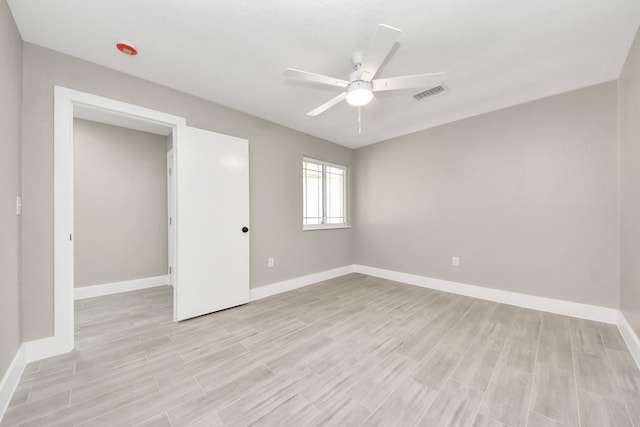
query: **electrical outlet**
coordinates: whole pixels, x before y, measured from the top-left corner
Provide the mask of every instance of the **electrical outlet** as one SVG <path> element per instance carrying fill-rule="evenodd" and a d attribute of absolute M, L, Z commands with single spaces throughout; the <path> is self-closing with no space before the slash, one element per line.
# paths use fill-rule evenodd
<path fill-rule="evenodd" d="M 274 266 L 274 258 L 268 258 L 268 268 L 273 268 Z"/>
<path fill-rule="evenodd" d="M 460 266 L 460 258 L 456 256 L 453 256 L 452 259 L 452 266 Z"/>
<path fill-rule="evenodd" d="M 19 196 L 17 196 L 16 199 L 16 215 L 21 215 L 22 211 L 22 198 Z"/>

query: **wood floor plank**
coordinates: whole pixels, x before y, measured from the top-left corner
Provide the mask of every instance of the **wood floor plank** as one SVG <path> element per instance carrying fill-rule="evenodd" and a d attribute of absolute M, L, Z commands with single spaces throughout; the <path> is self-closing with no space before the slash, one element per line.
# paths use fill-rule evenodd
<path fill-rule="evenodd" d="M 640 392 L 636 392 L 628 390 L 623 390 L 624 399 L 627 405 L 634 426 L 640 426 Z"/>
<path fill-rule="evenodd" d="M 253 388 L 251 392 L 233 403 L 225 407 L 218 411 L 219 416 L 226 425 L 246 425 L 251 423 L 264 416 L 296 394 L 316 378 L 316 375 L 306 368 L 298 366 L 287 371 L 286 375 L 278 376 Z"/>
<path fill-rule="evenodd" d="M 640 370 L 636 364 L 630 352 L 626 348 L 622 351 L 614 350 L 607 350 L 607 353 L 612 364 L 613 374 L 619 387 L 623 389 L 640 392 Z"/>
<path fill-rule="evenodd" d="M 485 391 L 494 370 L 500 357 L 501 351 L 495 349 L 485 341 L 481 339 L 476 341 L 470 348 L 464 358 L 453 373 L 452 378 L 461 383 L 475 388 L 482 391 Z"/>
<path fill-rule="evenodd" d="M 434 390 L 440 390 L 447 379 L 462 359 L 466 352 L 456 350 L 442 344 L 438 344 L 435 348 L 418 367 L 411 377 L 420 383 Z"/>
<path fill-rule="evenodd" d="M 189 427 L 222 427 L 225 425 L 224 424 L 217 413 L 215 413 L 197 422 L 190 425 Z"/>
<path fill-rule="evenodd" d="M 466 354 L 467 350 L 474 340 L 482 328 L 479 324 L 461 321 L 449 331 L 423 361 L 421 362 L 413 376 L 415 380 L 435 390 L 440 390 L 443 384 Z"/>
<path fill-rule="evenodd" d="M 104 425 L 133 425 L 144 421 L 150 418 L 161 414 L 167 410 L 186 400 L 192 399 L 202 394 L 201 389 L 195 380 L 192 378 L 183 382 L 159 391 L 148 395 L 140 399 L 126 403 L 113 410 L 78 424 L 84 427 Z"/>
<path fill-rule="evenodd" d="M 532 394 L 532 401 L 530 405 L 531 410 L 537 413 L 570 426 L 579 427 L 579 421 L 577 395 L 575 385 L 575 379 L 572 373 L 564 370 L 543 365 L 538 365 L 534 379 L 534 384 Z"/>
<path fill-rule="evenodd" d="M 415 426 L 422 417 L 426 410 L 433 402 L 438 393 L 419 383 L 412 379 L 408 378 L 369 416 L 363 424 L 367 426 L 389 427 Z"/>
<path fill-rule="evenodd" d="M 327 409 L 322 412 L 307 425 L 307 427 L 356 427 L 362 425 L 363 421 L 369 416 L 370 412 L 360 404 L 349 398 L 341 401 L 335 407 Z"/>
<path fill-rule="evenodd" d="M 346 394 L 371 411 L 375 410 L 397 386 L 401 384 L 417 364 L 412 360 L 398 354 L 393 353 L 353 386 Z"/>
<path fill-rule="evenodd" d="M 544 364 L 556 368 L 563 369 L 569 371 L 573 371 L 573 358 L 570 338 L 566 337 L 561 337 L 553 335 L 546 335 L 543 330 L 543 334 L 540 339 L 537 356 L 537 363 Z"/>
<path fill-rule="evenodd" d="M 335 342 L 330 345 L 326 346 L 324 350 L 311 355 L 312 356 L 306 358 L 302 364 L 318 375 L 322 375 L 352 356 L 357 352 L 356 348 L 348 342 Z"/>
<path fill-rule="evenodd" d="M 573 371 L 573 358 L 571 342 L 571 335 L 568 317 L 549 313 L 543 313 L 542 320 L 537 357 L 536 362 L 568 371 Z"/>
<path fill-rule="evenodd" d="M 534 412 L 530 412 L 528 418 L 527 427 L 567 427 L 567 426 L 556 421 L 543 416 Z"/>
<path fill-rule="evenodd" d="M 509 427 L 508 425 L 501 422 L 493 418 L 480 413 L 478 413 L 473 423 L 472 427 Z"/>
<path fill-rule="evenodd" d="M 537 340 L 539 336 L 542 323 L 542 313 L 538 311 L 527 309 L 518 309 L 515 314 L 514 317 L 513 325 L 510 332 L 511 335 Z"/>
<path fill-rule="evenodd" d="M 619 331 L 617 326 L 612 324 L 596 323 L 597 328 L 603 341 L 604 347 L 610 350 L 624 351 L 624 352 L 628 351 L 626 345 L 622 336 Z"/>
<path fill-rule="evenodd" d="M 517 308 L 509 305 L 499 304 L 493 311 L 485 321 L 484 323 L 488 324 L 497 323 L 510 328 L 514 321 L 514 318 Z"/>
<path fill-rule="evenodd" d="M 94 398 L 112 390 L 119 388 L 124 384 L 136 383 L 145 379 L 151 378 L 159 373 L 169 371 L 178 367 L 182 364 L 182 360 L 176 354 L 171 354 L 165 358 L 154 360 L 138 366 L 138 365 L 133 366 L 128 369 L 108 377 L 102 377 L 97 379 L 86 381 L 78 385 L 72 386 L 71 404 L 75 405 Z"/>
<path fill-rule="evenodd" d="M 186 378 L 194 376 L 212 366 L 214 366 L 229 358 L 234 358 L 247 352 L 246 348 L 239 344 L 235 344 L 231 346 L 199 358 L 174 366 L 170 369 L 163 370 L 154 375 L 157 382 L 160 388 L 166 388 L 181 382 Z"/>
<path fill-rule="evenodd" d="M 14 393 L 9 403 L 9 407 L 22 405 L 26 403 L 31 389 L 29 388 L 24 388 L 26 389 L 16 390 Z"/>
<path fill-rule="evenodd" d="M 202 372 L 196 373 L 195 378 L 204 390 L 207 391 L 216 388 L 220 385 L 231 381 L 259 366 L 263 366 L 264 360 L 271 358 L 278 352 L 277 347 L 269 343 L 248 351 L 234 358 L 211 366 Z"/>
<path fill-rule="evenodd" d="M 135 425 L 134 427 L 172 427 L 172 425 L 166 414 L 160 414 L 160 415 L 152 417 L 140 423 Z"/>
<path fill-rule="evenodd" d="M 486 321 L 494 310 L 498 307 L 498 303 L 482 300 L 474 300 L 468 311 L 464 315 L 461 319 L 461 322 L 466 323 L 473 323 L 480 324 Z"/>
<path fill-rule="evenodd" d="M 591 354 L 596 354 L 600 355 L 605 353 L 605 346 L 597 326 L 596 322 L 591 322 L 587 320 L 571 318 L 569 322 L 570 323 L 571 339 L 574 351 Z"/>
<path fill-rule="evenodd" d="M 357 381 L 369 372 L 371 368 L 362 365 L 363 362 L 359 354 L 348 359 L 344 362 L 320 377 L 314 382 L 301 391 L 302 395 L 309 400 L 320 409 L 327 409 L 334 405 L 335 403 L 346 399 L 346 393 Z"/>
<path fill-rule="evenodd" d="M 317 336 L 333 326 L 331 323 L 324 321 L 320 321 L 311 324 L 305 327 L 283 337 L 275 340 L 273 343 L 278 346 L 284 348 L 288 348 L 299 345 L 299 344 Z"/>
<path fill-rule="evenodd" d="M 404 355 L 418 362 L 422 360 L 444 336 L 448 330 L 452 328 L 459 320 L 458 315 L 452 311 L 445 311 L 434 318 L 420 331 L 409 340 L 398 350 L 400 354 Z"/>
<path fill-rule="evenodd" d="M 240 341 L 240 344 L 249 349 L 256 346 L 267 343 L 271 343 L 279 338 L 286 336 L 304 327 L 306 323 L 294 318 L 288 318 L 279 323 L 274 324 L 272 329 L 268 329 L 258 334 L 250 336 Z"/>
<path fill-rule="evenodd" d="M 234 380 L 224 383 L 220 383 L 205 392 L 207 394 L 199 395 L 192 399 L 186 401 L 172 408 L 168 411 L 168 415 L 173 425 L 189 425 L 189 424 L 216 413 L 221 407 L 234 401 L 246 395 L 254 388 L 275 377 L 274 373 L 264 366 L 259 366 L 247 372 L 241 372 Z"/>
<path fill-rule="evenodd" d="M 583 427 L 601 427 L 605 426 L 626 427 L 633 427 L 632 423 L 625 404 L 619 401 L 610 399 L 584 391 L 580 390 L 578 392 L 580 415 Z"/>
<path fill-rule="evenodd" d="M 503 354 L 503 363 L 509 366 L 528 373 L 533 373 L 537 355 L 538 341 L 533 339 L 515 336 L 510 336 L 506 342 Z"/>
<path fill-rule="evenodd" d="M 483 414 L 494 418 L 510 426 L 516 427 L 525 425 L 528 413 L 529 399 L 531 393 L 532 381 L 533 375 L 507 365 L 502 365 L 497 367 L 496 373 L 486 392 L 484 400 L 479 412 Z"/>
<path fill-rule="evenodd" d="M 333 340 L 323 335 L 316 335 L 311 337 L 306 341 L 300 343 L 294 347 L 290 347 L 289 350 L 266 362 L 265 365 L 274 372 L 280 372 L 289 369 L 299 363 L 301 363 L 315 353 L 321 351 L 332 344 Z"/>
<path fill-rule="evenodd" d="M 2 420 L 2 425 L 16 425 L 19 423 L 23 423 L 47 416 L 52 413 L 69 407 L 69 403 L 70 391 L 63 391 L 51 396 L 34 402 L 16 406 L 9 407 Z"/>
<path fill-rule="evenodd" d="M 146 366 L 148 362 L 144 356 L 138 353 L 105 365 L 99 365 L 94 368 L 68 375 L 67 377 L 54 380 L 31 387 L 31 392 L 29 396 L 29 401 L 33 401 L 38 400 L 59 392 L 71 389 L 92 383 L 99 383 L 101 379 L 111 378 L 126 374 L 142 368 Z M 72 404 L 78 401 L 78 396 L 72 396 Z"/>
<path fill-rule="evenodd" d="M 248 330 L 244 330 L 230 336 L 204 343 L 188 349 L 184 348 L 179 350 L 178 353 L 186 363 L 184 367 L 189 366 L 189 362 L 198 360 L 202 361 L 208 359 L 210 360 L 219 358 L 223 350 L 228 349 L 228 351 L 240 353 L 247 349 L 239 343 L 244 339 L 258 334 L 256 331 L 250 329 Z"/>
<path fill-rule="evenodd" d="M 575 368 L 575 373 L 578 389 L 598 394 L 604 397 L 617 400 L 621 399 L 620 391 L 615 379 L 611 366 L 606 354 L 590 354 L 576 351 L 574 352 Z"/>
<path fill-rule="evenodd" d="M 445 385 L 418 424 L 418 426 L 463 426 L 470 425 L 474 418 L 477 409 L 481 402 L 482 394 L 479 390 L 461 384 L 456 381 L 452 380 Z"/>
<path fill-rule="evenodd" d="M 109 412 L 119 408 L 126 404 L 143 398 L 157 392 L 158 388 L 152 377 L 132 384 L 122 384 L 121 387 L 112 389 L 107 392 L 92 399 L 83 402 L 57 411 L 28 423 L 22 425 L 31 427 L 40 426 L 64 426 L 75 425 L 86 420 Z"/>
<path fill-rule="evenodd" d="M 250 426 L 301 426 L 306 425 L 319 414 L 319 410 L 314 407 L 311 403 L 298 394 L 296 394 L 269 412 L 250 424 Z"/>

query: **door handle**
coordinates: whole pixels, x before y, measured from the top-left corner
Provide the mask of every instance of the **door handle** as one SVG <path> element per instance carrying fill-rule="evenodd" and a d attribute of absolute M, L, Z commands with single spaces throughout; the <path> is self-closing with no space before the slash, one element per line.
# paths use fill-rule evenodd
<path fill-rule="evenodd" d="M 248 226 L 247 228 L 246 226 L 242 228 L 242 232 L 245 233 L 247 233 L 249 231 Z"/>

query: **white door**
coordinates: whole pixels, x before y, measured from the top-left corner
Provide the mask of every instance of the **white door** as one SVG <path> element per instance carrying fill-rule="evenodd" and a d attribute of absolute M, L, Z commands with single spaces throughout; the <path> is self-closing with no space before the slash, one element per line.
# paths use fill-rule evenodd
<path fill-rule="evenodd" d="M 168 238 L 168 269 L 169 285 L 174 286 L 174 274 L 175 254 L 175 227 L 174 223 L 175 213 L 175 206 L 174 193 L 175 193 L 173 176 L 174 160 L 173 149 L 167 153 L 167 194 L 168 208 L 167 212 Z"/>
<path fill-rule="evenodd" d="M 178 126 L 174 149 L 176 190 L 174 195 L 176 202 L 175 233 L 177 248 L 174 270 L 175 274 L 176 298 L 174 302 L 174 320 L 179 321 L 249 302 L 249 172 L 247 140 L 184 126 Z"/>

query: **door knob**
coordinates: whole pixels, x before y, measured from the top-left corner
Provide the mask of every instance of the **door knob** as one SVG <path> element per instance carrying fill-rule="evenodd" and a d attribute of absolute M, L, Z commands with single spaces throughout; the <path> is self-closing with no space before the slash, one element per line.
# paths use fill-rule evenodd
<path fill-rule="evenodd" d="M 242 228 L 242 232 L 245 233 L 247 233 L 249 231 L 248 226 L 247 228 L 246 226 Z"/>

